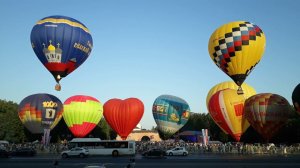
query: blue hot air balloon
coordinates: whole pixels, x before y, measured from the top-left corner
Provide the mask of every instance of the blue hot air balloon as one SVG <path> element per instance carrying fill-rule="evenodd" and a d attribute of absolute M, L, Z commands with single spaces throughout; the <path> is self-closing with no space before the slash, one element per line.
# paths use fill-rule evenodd
<path fill-rule="evenodd" d="M 43 18 L 36 23 L 31 32 L 31 41 L 32 47 L 36 55 L 41 62 L 48 70 L 54 77 L 57 83 L 56 90 L 60 90 L 59 81 L 64 77 L 65 77 L 72 72 L 77 68 L 87 59 L 90 54 L 92 50 L 93 45 L 93 41 L 90 33 L 88 29 L 85 25 L 78 21 L 72 18 L 64 16 L 60 16 L 56 15 Z"/>
<path fill-rule="evenodd" d="M 162 95 L 155 99 L 152 109 L 153 115 L 153 116 L 159 130 L 166 135 L 169 136 L 173 135 L 175 133 L 186 124 L 189 118 L 190 114 L 190 110 L 189 106 L 186 101 L 178 97 L 170 95 Z"/>

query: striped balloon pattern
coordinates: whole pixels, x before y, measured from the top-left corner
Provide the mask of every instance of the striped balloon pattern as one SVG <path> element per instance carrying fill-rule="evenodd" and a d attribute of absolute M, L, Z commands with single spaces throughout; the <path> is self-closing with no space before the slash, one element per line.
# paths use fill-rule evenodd
<path fill-rule="evenodd" d="M 238 86 L 232 81 L 224 81 L 226 82 L 222 82 L 212 87 L 209 91 L 206 98 L 206 104 L 208 107 L 208 103 L 212 95 L 221 90 L 228 89 L 232 89 L 237 90 L 238 88 Z M 241 86 L 244 92 L 244 97 L 246 98 L 251 97 L 251 96 L 256 94 L 256 93 L 255 89 L 251 86 L 244 82 Z"/>
<path fill-rule="evenodd" d="M 23 124 L 31 133 L 36 134 L 43 134 L 45 129 L 53 129 L 58 123 L 61 120 L 63 112 L 63 105 L 61 101 L 56 97 L 52 95 L 48 94 L 35 94 L 28 96 L 21 101 L 18 107 L 18 115 L 20 119 Z"/>
<path fill-rule="evenodd" d="M 250 125 L 246 119 L 244 113 L 244 105 L 246 98 L 242 95 L 237 94 L 236 90 L 230 89 L 225 89 L 219 91 L 212 95 L 209 101 L 208 106 L 209 113 L 212 118 L 217 125 L 227 134 L 231 135 L 236 141 L 240 141 L 240 139 L 243 133 L 247 130 Z"/>
<path fill-rule="evenodd" d="M 270 93 L 263 93 L 252 96 L 246 100 L 244 112 L 247 119 L 253 128 L 267 141 L 271 139 L 280 129 L 287 121 L 290 113 L 290 105 L 288 101 L 283 97 L 279 95 Z"/>
<path fill-rule="evenodd" d="M 90 96 L 82 95 L 74 95 L 76 96 L 69 97 L 64 103 L 64 110 L 63 117 L 68 127 L 74 136 L 80 138 L 84 137 L 92 131 L 100 121 L 103 115 L 103 106 L 99 100 Z"/>
<path fill-rule="evenodd" d="M 175 96 L 169 95 L 162 95 L 158 97 L 157 97 L 153 104 L 152 109 L 153 116 L 157 125 L 158 129 L 167 136 L 171 136 L 175 133 L 186 124 L 190 116 L 190 110 L 189 106 L 187 102 L 181 98 Z"/>

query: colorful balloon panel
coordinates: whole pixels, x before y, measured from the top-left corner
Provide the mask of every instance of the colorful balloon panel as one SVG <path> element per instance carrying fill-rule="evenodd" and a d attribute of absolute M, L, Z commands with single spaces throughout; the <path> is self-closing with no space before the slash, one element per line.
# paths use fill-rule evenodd
<path fill-rule="evenodd" d="M 103 106 L 100 102 L 99 100 L 90 96 L 82 95 L 76 95 L 67 99 L 64 103 L 64 112 L 63 117 L 68 127 L 72 133 L 75 137 L 84 137 L 93 130 L 100 121 L 103 115 Z"/>
<path fill-rule="evenodd" d="M 292 100 L 294 107 L 298 113 L 299 115 L 300 113 L 300 84 L 298 84 L 293 91 L 292 96 Z"/>
<path fill-rule="evenodd" d="M 223 25 L 214 31 L 209 40 L 208 48 L 209 52 L 211 58 L 218 67 L 225 73 L 232 78 L 235 83 L 240 86 L 253 69 L 259 62 L 264 53 L 266 41 L 265 36 L 262 30 L 256 25 L 252 23 L 244 21 L 238 21 L 234 22 L 231 22 Z"/>
<path fill-rule="evenodd" d="M 246 100 L 244 112 L 247 119 L 253 128 L 267 140 L 268 140 L 274 136 L 278 131 L 286 122 L 288 118 L 290 110 L 290 105 L 288 101 L 283 97 L 279 95 L 270 93 L 263 93 L 252 96 Z"/>
<path fill-rule="evenodd" d="M 140 121 L 144 113 L 144 105 L 142 101 L 136 98 L 129 98 L 124 100 L 118 99 L 114 98 L 116 99 L 111 99 L 107 101 L 104 105 L 104 117 L 107 122 L 111 127 L 112 129 L 116 131 L 119 136 L 120 136 L 124 141 L 127 137 L 132 131 Z"/>
<path fill-rule="evenodd" d="M 31 41 L 32 47 L 36 55 L 41 62 L 50 72 L 58 83 L 61 79 L 61 78 L 65 77 L 72 72 L 77 68 L 87 59 L 90 54 L 92 50 L 93 45 L 93 41 L 90 33 L 88 29 L 85 25 L 78 21 L 72 18 L 64 16 L 56 16 L 52 16 L 46 17 L 38 21 L 33 28 L 31 32 Z"/>
<path fill-rule="evenodd" d="M 216 124 L 226 133 L 230 134 L 236 141 L 240 141 L 240 139 L 242 135 L 248 128 L 250 126 L 246 119 L 243 111 L 244 109 L 244 103 L 246 99 L 243 95 L 237 95 L 236 90 L 230 89 L 224 89 L 226 90 L 221 90 L 212 95 L 212 96 L 209 101 L 208 107 L 209 113 Z"/>
<path fill-rule="evenodd" d="M 52 95 L 48 94 L 34 94 L 29 96 L 28 96 L 21 101 L 18 108 L 18 114 L 21 121 L 24 125 L 31 133 L 36 134 L 40 134 L 44 132 L 44 129 L 52 129 L 55 127 L 62 117 L 63 111 L 63 106 L 60 100 L 56 97 Z"/>
<path fill-rule="evenodd" d="M 218 84 L 211 88 L 208 93 L 206 99 L 206 104 L 208 107 L 208 103 L 212 95 L 221 90 L 228 89 L 238 90 L 238 86 L 232 81 L 226 81 Z M 256 93 L 255 89 L 251 86 L 244 82 L 241 86 L 244 92 L 244 95 L 243 95 L 246 99 L 256 94 Z"/>
<path fill-rule="evenodd" d="M 158 97 L 157 97 L 154 103 L 152 108 L 153 116 L 157 125 L 158 129 L 165 134 L 170 136 L 174 134 L 175 133 L 186 124 L 190 116 L 190 109 L 188 103 L 184 100 L 178 97 L 170 95 L 162 95 Z"/>

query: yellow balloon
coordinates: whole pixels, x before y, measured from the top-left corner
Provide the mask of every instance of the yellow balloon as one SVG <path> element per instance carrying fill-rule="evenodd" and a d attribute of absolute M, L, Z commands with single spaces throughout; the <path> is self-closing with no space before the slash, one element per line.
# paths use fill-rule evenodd
<path fill-rule="evenodd" d="M 211 99 L 209 100 L 208 107 L 209 113 L 216 124 L 226 133 L 231 135 L 236 141 L 240 141 L 240 138 L 245 131 L 247 130 L 250 125 L 246 118 L 244 114 L 244 104 L 246 100 L 244 96 L 242 95 L 237 94 L 235 90 L 231 89 L 225 89 L 219 91 L 212 95 Z"/>
<path fill-rule="evenodd" d="M 230 89 L 237 90 L 238 88 L 238 86 L 232 81 L 224 81 L 226 82 L 222 82 L 212 87 L 209 91 L 207 95 L 206 100 L 207 109 L 209 110 L 209 108 L 208 104 L 210 100 L 211 97 L 217 92 L 221 90 Z M 242 95 L 245 99 L 245 100 L 250 97 L 256 94 L 256 92 L 254 88 L 246 83 L 243 83 L 242 86 L 241 86 L 244 92 L 244 94 Z M 242 132 L 244 133 L 248 128 L 250 124 L 249 123 L 247 120 L 242 120 Z M 221 127 L 222 130 L 227 134 L 229 133 Z"/>
<path fill-rule="evenodd" d="M 237 21 L 235 22 L 231 22 L 223 25 L 213 32 L 209 40 L 208 48 L 209 52 L 211 58 L 218 67 L 225 73 L 232 78 L 235 83 L 240 87 L 244 81 L 253 69 L 259 62 L 264 52 L 266 43 L 266 39 L 264 34 L 260 28 L 256 25 L 249 22 L 243 21 Z"/>

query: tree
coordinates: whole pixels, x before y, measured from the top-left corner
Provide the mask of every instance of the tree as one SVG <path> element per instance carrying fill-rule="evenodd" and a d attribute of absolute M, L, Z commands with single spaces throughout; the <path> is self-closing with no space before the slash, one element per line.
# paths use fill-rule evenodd
<path fill-rule="evenodd" d="M 58 142 L 62 140 L 71 140 L 73 137 L 71 132 L 67 126 L 63 118 L 61 118 L 61 119 L 57 125 L 52 129 L 50 133 L 51 137 L 51 142 L 55 142 L 54 143 Z"/>
<path fill-rule="evenodd" d="M 95 137 L 100 137 L 98 138 L 109 140 L 116 139 L 117 135 L 117 133 L 109 126 L 104 117 L 103 117 L 96 127 L 91 133 L 92 136 Z"/>
<path fill-rule="evenodd" d="M 18 116 L 18 104 L 11 101 L 1 100 L 0 101 L 0 139 L 6 140 L 10 142 L 13 142 L 18 143 L 23 142 L 27 140 L 24 131 L 24 127 L 20 120 Z"/>

